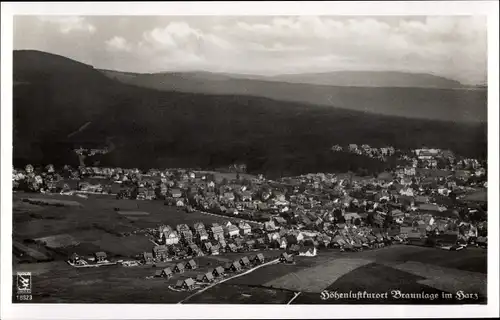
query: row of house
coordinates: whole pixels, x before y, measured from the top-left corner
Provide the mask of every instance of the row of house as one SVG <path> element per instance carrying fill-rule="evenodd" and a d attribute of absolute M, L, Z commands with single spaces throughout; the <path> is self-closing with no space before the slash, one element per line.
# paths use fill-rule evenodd
<path fill-rule="evenodd" d="M 231 272 L 239 272 L 244 268 L 248 268 L 265 263 L 265 259 L 263 254 L 260 253 L 251 258 L 245 256 L 235 261 L 226 263 L 224 266 L 218 266 L 205 272 L 198 274 L 194 280 L 192 277 L 185 279 L 176 281 L 176 287 L 181 289 L 190 290 L 193 288 L 196 283 L 208 283 L 213 282 L 217 279 L 222 277 Z M 180 263 L 176 264 L 173 268 L 169 267 L 155 271 L 155 277 L 160 277 L 170 279 L 176 274 L 184 274 L 185 270 L 196 270 L 197 266 L 195 260 L 190 260 L 184 264 Z"/>

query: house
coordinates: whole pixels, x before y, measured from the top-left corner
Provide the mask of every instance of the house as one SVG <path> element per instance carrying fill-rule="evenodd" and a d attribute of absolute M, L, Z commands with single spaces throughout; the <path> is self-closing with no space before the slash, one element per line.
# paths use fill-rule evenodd
<path fill-rule="evenodd" d="M 231 264 L 233 263 L 229 262 L 226 262 L 223 267 L 225 271 L 231 271 Z"/>
<path fill-rule="evenodd" d="M 173 273 L 171 269 L 169 268 L 165 268 L 165 269 L 157 271 L 157 276 L 161 277 L 170 278 L 173 276 Z"/>
<path fill-rule="evenodd" d="M 249 202 L 252 201 L 252 196 L 251 192 L 247 191 L 242 191 L 240 195 L 241 201 L 245 202 Z"/>
<path fill-rule="evenodd" d="M 415 198 L 415 202 L 416 204 L 420 204 L 429 203 L 430 201 L 429 197 L 427 196 L 416 196 Z"/>
<path fill-rule="evenodd" d="M 448 196 L 451 191 L 451 190 L 448 189 L 444 187 L 439 187 L 438 190 L 438 194 L 445 196 Z"/>
<path fill-rule="evenodd" d="M 276 201 L 281 202 L 285 202 L 286 200 L 285 194 L 281 192 L 277 191 L 275 192 L 274 193 L 274 197 Z"/>
<path fill-rule="evenodd" d="M 225 228 L 224 233 L 226 236 L 231 237 L 235 237 L 239 236 L 239 230 L 237 226 L 235 225 L 229 225 L 229 226 Z"/>
<path fill-rule="evenodd" d="M 179 207 L 183 207 L 185 205 L 183 200 L 182 199 L 178 199 L 175 203 L 176 206 Z"/>
<path fill-rule="evenodd" d="M 418 207 L 419 210 L 425 212 L 441 212 L 441 210 L 439 206 L 435 204 L 425 203 L 421 204 Z"/>
<path fill-rule="evenodd" d="M 183 260 L 181 259 L 185 259 L 188 255 L 186 250 L 181 250 L 177 252 L 177 258 Z"/>
<path fill-rule="evenodd" d="M 229 251 L 234 253 L 238 251 L 236 245 L 232 243 L 230 244 L 228 244 L 227 247 Z"/>
<path fill-rule="evenodd" d="M 355 220 L 361 218 L 357 212 L 347 212 L 345 213 L 344 214 L 344 218 L 346 222 L 349 222 L 354 223 Z"/>
<path fill-rule="evenodd" d="M 211 252 L 212 244 L 210 242 L 206 241 L 202 243 L 202 250 L 207 253 L 210 253 Z"/>
<path fill-rule="evenodd" d="M 224 276 L 225 272 L 223 267 L 219 266 L 215 268 L 212 271 L 212 275 L 215 277 L 219 277 Z"/>
<path fill-rule="evenodd" d="M 210 229 L 210 234 L 213 239 L 216 240 L 224 239 L 224 232 L 223 228 L 219 225 L 215 225 L 217 226 L 212 226 Z"/>
<path fill-rule="evenodd" d="M 252 258 L 252 262 L 255 264 L 261 264 L 265 262 L 264 254 L 260 253 L 258 254 Z"/>
<path fill-rule="evenodd" d="M 180 198 L 182 196 L 182 192 L 178 189 L 171 189 L 170 192 L 169 191 L 171 197 L 176 198 Z"/>
<path fill-rule="evenodd" d="M 185 269 L 184 265 L 182 263 L 178 263 L 174 268 L 173 271 L 176 273 L 184 273 Z"/>
<path fill-rule="evenodd" d="M 265 190 L 264 189 L 261 193 L 261 199 L 262 201 L 266 201 L 271 197 L 271 193 L 269 191 Z M 264 204 L 263 202 L 262 204 Z M 267 208 L 267 205 L 266 206 Z"/>
<path fill-rule="evenodd" d="M 227 243 L 225 239 L 219 239 L 218 244 L 220 251 L 225 252 L 225 249 L 227 245 Z"/>
<path fill-rule="evenodd" d="M 240 238 L 234 238 L 234 242 L 238 249 L 242 248 L 243 247 L 244 239 Z"/>
<path fill-rule="evenodd" d="M 279 241 L 280 248 L 282 249 L 286 249 L 287 247 L 287 243 L 288 243 L 286 238 L 284 237 L 282 237 Z"/>
<path fill-rule="evenodd" d="M 266 234 L 267 238 L 267 242 L 270 243 L 277 241 L 279 241 L 280 237 L 279 238 L 279 233 L 275 232 L 271 232 L 273 233 L 268 233 Z"/>
<path fill-rule="evenodd" d="M 415 199 L 414 197 L 404 196 L 401 196 L 397 197 L 397 203 L 399 203 L 404 206 L 413 206 L 415 203 Z"/>
<path fill-rule="evenodd" d="M 189 244 L 193 242 L 193 236 L 192 231 L 188 229 L 189 230 L 183 230 L 181 233 L 181 238 L 185 243 Z"/>
<path fill-rule="evenodd" d="M 230 270 L 234 272 L 242 271 L 241 270 L 242 268 L 240 263 L 238 262 L 240 261 L 234 261 L 230 266 Z"/>
<path fill-rule="evenodd" d="M 254 248 L 256 244 L 256 241 L 254 240 L 249 240 L 244 243 L 244 247 L 246 250 L 250 250 Z"/>
<path fill-rule="evenodd" d="M 190 231 L 190 229 L 188 225 L 186 224 L 180 224 L 176 226 L 176 230 L 177 230 L 179 234 L 183 232 L 184 231 Z"/>
<path fill-rule="evenodd" d="M 205 229 L 205 225 L 201 222 L 196 222 L 195 224 L 194 222 L 194 226 L 193 228 L 196 234 L 197 233 L 198 233 L 203 230 L 203 231 L 207 230 Z"/>
<path fill-rule="evenodd" d="M 275 225 L 274 221 L 266 221 L 264 225 L 264 229 L 267 231 L 273 231 L 277 229 L 276 225 Z"/>
<path fill-rule="evenodd" d="M 107 256 L 105 252 L 96 252 L 94 255 L 96 263 L 97 262 L 103 262 L 107 261 Z"/>
<path fill-rule="evenodd" d="M 149 264 L 153 263 L 154 260 L 153 253 L 149 252 L 144 252 L 142 255 L 142 260 L 143 260 L 145 264 Z"/>
<path fill-rule="evenodd" d="M 200 255 L 201 251 L 197 245 L 193 243 L 188 246 L 188 250 L 191 255 L 196 256 Z"/>
<path fill-rule="evenodd" d="M 274 219 L 273 219 L 275 223 L 275 225 L 284 226 L 288 225 L 287 224 L 287 222 L 283 217 L 277 216 L 279 217 L 274 217 Z"/>
<path fill-rule="evenodd" d="M 158 232 L 160 235 L 164 233 L 166 233 L 172 231 L 173 231 L 172 227 L 168 225 L 160 225 L 158 228 Z"/>
<path fill-rule="evenodd" d="M 405 196 L 413 197 L 414 195 L 413 189 L 408 187 L 404 187 L 400 189 L 399 192 L 400 195 Z"/>
<path fill-rule="evenodd" d="M 179 238 L 176 230 L 171 230 L 163 233 L 164 237 L 164 243 L 167 245 L 174 245 L 178 243 L 179 242 Z"/>
<path fill-rule="evenodd" d="M 242 257 L 239 261 L 240 265 L 243 267 L 249 267 L 251 265 L 250 261 L 247 256 Z"/>
<path fill-rule="evenodd" d="M 155 273 L 154 277 L 162 277 L 163 270 L 156 270 Z"/>
<path fill-rule="evenodd" d="M 255 239 L 256 243 L 256 247 L 259 248 L 264 248 L 266 244 L 266 240 L 264 238 L 260 237 L 260 238 Z"/>
<path fill-rule="evenodd" d="M 247 222 L 241 221 L 238 226 L 241 232 L 241 235 L 244 235 L 251 234 L 251 228 L 249 224 Z"/>
<path fill-rule="evenodd" d="M 457 179 L 465 181 L 465 180 L 469 179 L 470 175 L 470 173 L 469 171 L 461 170 L 457 170 L 454 175 Z"/>
<path fill-rule="evenodd" d="M 331 243 L 332 239 L 331 237 L 325 234 L 320 234 L 317 238 L 318 243 L 322 244 L 325 247 L 329 247 L 330 243 Z"/>
<path fill-rule="evenodd" d="M 303 248 L 300 250 L 299 251 L 299 256 L 305 256 L 310 257 L 315 256 L 317 255 L 317 251 L 316 247 L 312 247 L 314 248 Z"/>
<path fill-rule="evenodd" d="M 216 279 L 214 279 L 214 275 L 210 272 L 208 272 L 204 274 L 199 274 L 197 277 L 196 281 L 199 282 L 204 282 L 209 283 L 207 282 L 212 282 Z"/>
<path fill-rule="evenodd" d="M 411 178 L 403 178 L 400 180 L 400 184 L 404 186 L 410 186 L 413 182 Z"/>
<path fill-rule="evenodd" d="M 199 230 L 196 235 L 196 238 L 201 242 L 208 240 L 209 236 L 207 231 L 204 229 L 200 230 Z"/>
<path fill-rule="evenodd" d="M 223 198 L 229 201 L 234 201 L 235 199 L 234 193 L 232 192 L 226 192 L 223 194 Z"/>
<path fill-rule="evenodd" d="M 413 176 L 416 175 L 416 171 L 414 167 L 405 167 L 404 170 L 404 174 L 409 176 Z"/>
<path fill-rule="evenodd" d="M 304 240 L 304 234 L 301 232 L 297 230 L 294 230 L 289 234 L 295 237 L 296 241 L 296 242 L 300 242 Z"/>
<path fill-rule="evenodd" d="M 294 257 L 287 253 L 282 253 L 279 259 L 280 262 L 285 263 L 293 263 L 294 259 L 292 258 Z"/>
<path fill-rule="evenodd" d="M 288 248 L 288 252 L 292 253 L 297 254 L 300 252 L 300 246 L 297 244 L 293 244 Z"/>
<path fill-rule="evenodd" d="M 197 265 L 195 261 L 192 259 L 188 261 L 185 265 L 185 269 L 193 270 L 197 269 Z"/>
<path fill-rule="evenodd" d="M 210 253 L 213 255 L 219 255 L 219 247 L 217 246 L 211 246 L 210 249 Z"/>
<path fill-rule="evenodd" d="M 185 289 L 185 290 L 189 290 L 193 289 L 194 285 L 195 285 L 195 281 L 191 278 L 187 278 L 187 279 L 177 281 L 176 286 L 176 288 Z"/>
<path fill-rule="evenodd" d="M 161 245 L 153 247 L 153 256 L 158 260 L 166 260 L 168 257 L 168 247 L 164 245 Z"/>

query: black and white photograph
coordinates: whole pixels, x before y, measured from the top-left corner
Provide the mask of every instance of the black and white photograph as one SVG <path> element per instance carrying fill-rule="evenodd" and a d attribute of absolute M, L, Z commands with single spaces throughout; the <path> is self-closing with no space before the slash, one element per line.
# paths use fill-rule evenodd
<path fill-rule="evenodd" d="M 366 308 L 406 308 L 447 307 L 459 316 L 461 307 L 480 306 L 484 316 L 498 314 L 498 32 L 492 44 L 492 26 L 498 28 L 498 3 L 490 1 L 460 1 L 456 10 L 431 12 L 390 10 L 371 13 L 359 5 L 344 15 L 340 3 L 317 3 L 315 12 L 295 10 L 299 6 L 278 2 L 266 13 L 266 4 L 241 4 L 240 13 L 222 8 L 236 8 L 236 4 L 213 3 L 222 9 L 220 13 L 204 3 L 166 4 L 164 11 L 136 3 L 99 4 L 38 5 L 39 12 L 16 13 L 14 4 L 1 4 L 10 14 L 2 24 L 2 304 L 13 308 L 4 319 L 23 317 L 23 307 L 79 304 L 82 311 L 64 314 L 65 318 L 105 316 L 80 312 L 113 304 L 118 313 L 131 306 L 148 305 L 164 310 L 160 317 L 186 317 L 197 305 L 207 305 L 206 315 L 219 316 L 210 305 L 254 306 L 230 317 L 246 317 L 270 307 L 288 310 L 301 305 L 301 318 L 313 316 L 315 308 L 339 307 Z M 167 311 L 177 305 L 187 305 L 184 316 Z M 133 315 L 116 313 L 117 319 Z"/>

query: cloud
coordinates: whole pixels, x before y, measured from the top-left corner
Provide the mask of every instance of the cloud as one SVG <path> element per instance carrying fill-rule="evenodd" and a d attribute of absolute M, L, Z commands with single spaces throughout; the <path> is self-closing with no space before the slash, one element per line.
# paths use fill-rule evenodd
<path fill-rule="evenodd" d="M 28 19 L 18 23 L 20 32 L 14 37 L 18 47 L 35 47 L 46 48 L 50 42 L 50 49 L 75 58 L 85 56 L 88 62 L 101 67 L 110 67 L 130 71 L 144 72 L 203 69 L 209 71 L 238 72 L 264 74 L 299 72 L 319 72 L 350 69 L 412 71 L 438 74 L 469 82 L 482 81 L 487 77 L 487 56 L 486 18 L 479 16 L 380 17 L 376 16 L 237 16 L 168 16 L 146 17 L 135 16 L 105 17 L 97 16 L 75 17 L 57 17 L 49 16 L 39 18 L 40 25 L 31 32 Z"/>
<path fill-rule="evenodd" d="M 90 33 L 96 32 L 95 26 L 87 22 L 85 18 L 81 17 L 73 16 L 41 16 L 37 18 L 41 21 L 57 25 L 58 25 L 61 33 L 67 34 L 73 31 L 82 31 Z"/>
<path fill-rule="evenodd" d="M 106 41 L 106 45 L 108 50 L 113 51 L 124 51 L 129 52 L 132 50 L 132 46 L 127 42 L 127 40 L 122 37 L 116 36 L 114 36 L 114 37 Z"/>

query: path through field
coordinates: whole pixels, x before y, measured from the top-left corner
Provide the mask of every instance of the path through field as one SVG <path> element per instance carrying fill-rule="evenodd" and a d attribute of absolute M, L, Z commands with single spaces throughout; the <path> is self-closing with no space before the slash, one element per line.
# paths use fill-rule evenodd
<path fill-rule="evenodd" d="M 291 304 L 301 293 L 302 292 L 298 292 L 294 294 L 294 297 L 286 304 Z"/>
<path fill-rule="evenodd" d="M 178 304 L 181 304 L 185 302 L 195 296 L 217 285 L 236 278 L 246 275 L 260 268 L 268 265 L 275 264 L 279 262 L 279 259 L 276 259 L 257 266 L 247 271 L 233 276 L 222 280 L 204 288 L 198 291 L 178 302 Z"/>
<path fill-rule="evenodd" d="M 246 223 L 254 224 L 260 226 L 263 224 L 261 223 L 256 221 L 239 218 L 237 216 L 233 217 L 229 217 L 224 215 L 221 215 L 204 211 L 200 210 L 196 210 L 199 212 L 203 214 L 209 215 L 226 219 L 229 218 L 235 219 L 241 221 L 248 222 Z"/>

